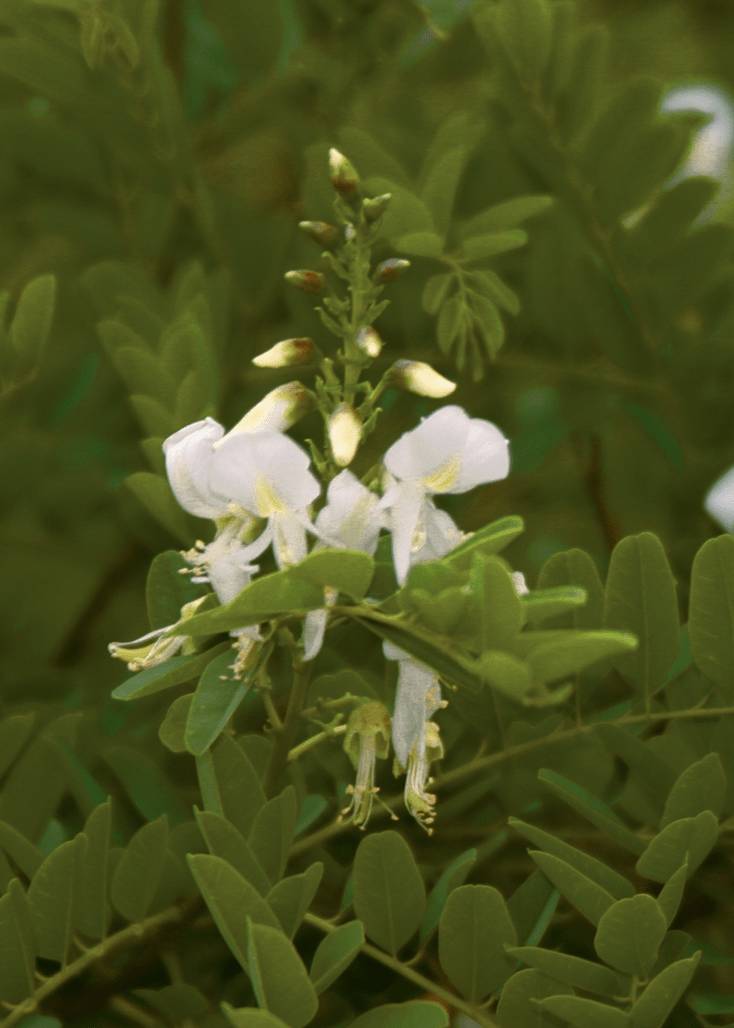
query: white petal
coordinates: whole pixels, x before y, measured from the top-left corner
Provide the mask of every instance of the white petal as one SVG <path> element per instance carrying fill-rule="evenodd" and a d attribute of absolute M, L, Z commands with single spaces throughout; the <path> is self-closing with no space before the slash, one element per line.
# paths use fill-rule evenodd
<path fill-rule="evenodd" d="M 304 661 L 309 661 L 315 658 L 321 649 L 329 613 L 324 607 L 307 612 L 303 630 Z"/>
<path fill-rule="evenodd" d="M 207 418 L 183 428 L 166 439 L 161 446 L 165 455 L 167 476 L 176 499 L 183 508 L 194 515 L 214 519 L 228 514 L 227 504 L 229 499 L 228 494 L 214 491 L 209 478 L 213 457 L 212 444 L 224 435 L 224 428 L 212 418 Z"/>
<path fill-rule="evenodd" d="M 405 482 L 396 484 L 393 492 L 395 498 L 388 510 L 390 531 L 392 535 L 392 543 L 393 557 L 396 579 L 401 586 L 405 583 L 410 565 L 410 557 L 420 513 L 425 494 L 419 484 Z"/>
<path fill-rule="evenodd" d="M 307 554 L 305 515 L 294 511 L 288 511 L 273 515 L 270 520 L 273 531 L 273 546 L 277 563 L 280 570 L 299 563 L 304 560 Z"/>
<path fill-rule="evenodd" d="M 469 431 L 462 454 L 461 468 L 455 485 L 445 491 L 451 494 L 463 493 L 481 484 L 498 481 L 507 477 L 510 468 L 509 441 L 496 425 L 483 419 L 471 419 Z"/>
<path fill-rule="evenodd" d="M 425 533 L 425 541 L 421 547 L 411 552 L 410 559 L 410 566 L 442 558 L 462 542 L 465 536 L 447 512 L 437 509 L 430 498 L 426 498 L 421 509 L 421 514 L 419 521 Z"/>
<path fill-rule="evenodd" d="M 705 509 L 728 533 L 734 531 L 734 467 L 731 467 L 714 485 L 706 496 L 704 503 Z"/>
<path fill-rule="evenodd" d="M 464 409 L 456 405 L 446 405 L 422 420 L 417 427 L 403 434 L 385 454 L 384 464 L 393 475 L 400 479 L 424 479 L 438 472 L 458 453 L 462 453 L 469 430 L 470 420 Z"/>
<path fill-rule="evenodd" d="M 290 438 L 277 432 L 262 431 L 251 434 L 244 432 L 229 436 L 222 440 L 213 457 L 210 479 L 213 488 L 229 496 L 249 512 L 260 517 L 271 517 L 274 513 L 306 508 L 320 493 L 320 484 L 309 471 L 310 459 L 308 454 Z"/>
<path fill-rule="evenodd" d="M 407 767 L 409 754 L 417 742 L 419 755 L 425 750 L 426 695 L 436 681 L 435 673 L 418 662 L 411 659 L 399 661 L 399 677 L 392 723 L 392 740 L 395 753 L 403 767 Z"/>
<path fill-rule="evenodd" d="M 380 499 L 360 482 L 353 473 L 346 468 L 330 482 L 327 491 L 327 504 L 318 514 L 315 520 L 315 529 L 339 540 L 345 548 L 362 551 L 371 554 L 375 553 L 381 528 L 388 526 L 388 518 L 378 506 Z"/>

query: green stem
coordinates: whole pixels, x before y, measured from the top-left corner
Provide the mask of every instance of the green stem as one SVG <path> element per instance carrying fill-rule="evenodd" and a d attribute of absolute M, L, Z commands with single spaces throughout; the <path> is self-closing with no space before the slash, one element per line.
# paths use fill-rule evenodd
<path fill-rule="evenodd" d="M 300 652 L 288 628 L 281 628 L 279 633 L 290 649 L 293 669 L 293 681 L 286 714 L 281 727 L 275 734 L 274 742 L 263 781 L 263 789 L 267 798 L 271 798 L 277 794 L 282 776 L 287 766 L 289 753 L 292 747 L 300 724 L 303 706 L 306 696 L 313 662 L 304 663 Z"/>
<path fill-rule="evenodd" d="M 198 895 L 185 905 L 172 907 L 140 922 L 135 923 L 88 949 L 76 960 L 68 964 L 57 973 L 47 978 L 32 996 L 18 1004 L 0 1023 L 3 1028 L 11 1028 L 38 1009 L 42 1002 L 71 980 L 96 963 L 103 960 L 112 953 L 129 945 L 139 943 L 143 937 L 151 935 L 164 926 L 181 921 L 191 910 L 200 906 L 201 900 Z"/>
<path fill-rule="evenodd" d="M 307 751 L 319 743 L 329 738 L 346 733 L 347 725 L 340 725 L 325 730 L 306 740 L 289 751 L 287 759 L 288 764 L 300 758 Z"/>
<path fill-rule="evenodd" d="M 369 943 L 363 943 L 360 948 L 362 952 L 393 970 L 425 991 L 443 1000 L 466 1015 L 484 1028 L 497 1028 L 497 1022 L 481 1012 L 479 1008 L 463 1000 L 402 962 Z M 313 926 L 328 934 L 336 930 L 335 926 L 329 922 L 312 914 L 306 913 L 304 920 Z"/>

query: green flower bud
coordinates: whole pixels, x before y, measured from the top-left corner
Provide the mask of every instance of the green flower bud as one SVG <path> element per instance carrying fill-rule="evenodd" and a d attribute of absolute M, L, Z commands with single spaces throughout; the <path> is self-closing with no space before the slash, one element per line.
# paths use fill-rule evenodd
<path fill-rule="evenodd" d="M 362 422 L 353 407 L 343 402 L 334 411 L 331 415 L 328 422 L 328 435 L 334 459 L 339 466 L 346 467 L 355 456 L 361 437 Z"/>
<path fill-rule="evenodd" d="M 395 258 L 391 258 L 381 263 L 375 270 L 375 279 L 384 282 L 389 282 L 394 281 L 401 277 L 410 266 L 411 262 L 407 260 Z"/>
<path fill-rule="evenodd" d="M 316 242 L 323 246 L 329 248 L 335 245 L 339 239 L 339 233 L 338 229 L 328 223 L 319 221 L 302 221 L 298 223 L 298 227 L 308 235 Z"/>
<path fill-rule="evenodd" d="M 456 384 L 445 378 L 424 362 L 405 360 L 396 361 L 391 370 L 391 378 L 395 385 L 405 388 L 416 394 L 433 398 L 441 398 L 447 396 L 456 389 Z"/>
<path fill-rule="evenodd" d="M 293 338 L 281 341 L 277 343 L 267 351 L 253 358 L 252 363 L 259 367 L 278 368 L 307 362 L 311 359 L 314 349 L 312 339 L 307 338 Z"/>
<path fill-rule="evenodd" d="M 322 290 L 324 282 L 324 275 L 309 269 L 303 269 L 301 270 L 292 270 L 285 273 L 284 277 L 287 282 L 302 291 L 313 294 L 320 293 Z"/>
<path fill-rule="evenodd" d="M 387 208 L 392 196 L 389 192 L 374 198 L 363 200 L 363 210 L 365 218 L 368 222 L 375 222 L 381 217 Z"/>
<path fill-rule="evenodd" d="M 359 197 L 361 193 L 361 184 L 356 171 L 350 161 L 335 148 L 330 148 L 329 155 L 330 174 L 333 186 L 341 196 L 348 200 Z"/>

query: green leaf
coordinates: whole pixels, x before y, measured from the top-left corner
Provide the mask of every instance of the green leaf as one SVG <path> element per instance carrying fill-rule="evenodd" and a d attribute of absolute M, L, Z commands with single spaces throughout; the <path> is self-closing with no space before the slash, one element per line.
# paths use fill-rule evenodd
<path fill-rule="evenodd" d="M 525 528 L 523 519 L 519 516 L 509 515 L 496 521 L 473 533 L 470 538 L 466 540 L 450 552 L 444 559 L 449 564 L 458 571 L 466 571 L 471 567 L 474 551 L 478 550 L 487 556 L 497 554 L 523 532 Z"/>
<path fill-rule="evenodd" d="M 292 1028 L 304 1028 L 314 1016 L 318 1008 L 317 995 L 301 958 L 292 944 L 281 931 L 255 922 L 248 915 L 247 926 L 249 972 L 252 985 L 259 1006 L 281 1018 Z"/>
<path fill-rule="evenodd" d="M 130 922 L 137 922 L 145 919 L 159 885 L 165 864 L 168 836 L 168 818 L 164 813 L 157 820 L 142 826 L 131 839 L 121 857 L 114 874 L 111 889 L 111 900 L 116 909 Z"/>
<path fill-rule="evenodd" d="M 597 1028 L 629 1028 L 629 1017 L 625 1012 L 616 1007 L 612 1007 L 594 1000 L 573 996 L 552 996 L 540 1001 L 540 1009 L 547 1010 L 578 1028 L 587 1028 L 592 1024 Z"/>
<path fill-rule="evenodd" d="M 481 620 L 480 646 L 482 651 L 497 649 L 502 649 L 523 627 L 523 607 L 515 590 L 511 576 L 496 557 L 488 556 L 480 552 L 473 553 L 469 581 L 470 593 L 479 605 Z"/>
<path fill-rule="evenodd" d="M 359 551 L 333 549 L 327 548 L 310 554 L 298 564 L 289 569 L 293 576 L 320 588 L 331 587 L 355 599 L 364 598 L 374 575 L 374 560 L 369 554 Z M 323 594 L 319 606 L 324 605 Z"/>
<path fill-rule="evenodd" d="M 226 641 L 197 654 L 186 656 L 175 656 L 156 666 L 145 669 L 127 679 L 112 691 L 112 698 L 126 701 L 142 698 L 186 682 L 200 675 L 211 661 L 225 651 L 231 658 L 231 643 Z"/>
<path fill-rule="evenodd" d="M 584 606 L 587 601 L 587 594 L 585 589 L 574 586 L 559 586 L 554 588 L 542 590 L 537 590 L 519 597 L 521 604 L 524 609 L 524 619 L 533 624 L 577 609 Z"/>
<path fill-rule="evenodd" d="M 289 1028 L 284 1021 L 268 1011 L 257 1008 L 242 1008 L 236 1009 L 226 1002 L 221 1001 L 221 1008 L 227 1019 L 235 1028 Z"/>
<path fill-rule="evenodd" d="M 604 587 L 595 563 L 584 550 L 573 548 L 556 553 L 545 562 L 539 574 L 537 584 L 539 592 L 554 587 L 581 587 L 586 592 L 587 598 L 586 604 L 554 624 L 554 628 L 596 629 L 602 626 L 604 595 Z M 530 603 L 535 593 L 531 593 L 525 598 Z"/>
<path fill-rule="evenodd" d="M 289 938 L 293 938 L 312 902 L 322 878 L 324 866 L 320 861 L 311 864 L 305 872 L 282 879 L 267 893 L 266 900 L 277 917 L 284 932 Z"/>
<path fill-rule="evenodd" d="M 0 999 L 14 1005 L 34 995 L 36 988 L 36 957 L 37 953 L 33 918 L 24 889 L 16 877 L 10 881 L 7 891 L 0 899 Z"/>
<path fill-rule="evenodd" d="M 249 846 L 271 882 L 275 884 L 282 878 L 292 843 L 297 817 L 296 793 L 293 785 L 288 785 L 279 795 L 267 801 L 258 811 L 248 837 Z"/>
<path fill-rule="evenodd" d="M 176 392 L 175 383 L 157 357 L 145 346 L 119 346 L 113 351 L 112 359 L 130 394 L 149 396 L 169 412 L 174 408 Z"/>
<path fill-rule="evenodd" d="M 165 438 L 176 431 L 181 426 L 181 422 L 171 410 L 154 397 L 138 393 L 130 395 L 129 400 L 141 425 L 148 435 L 161 437 Z M 140 472 L 132 477 L 136 482 L 140 481 L 140 476 L 148 473 Z M 167 481 L 161 480 L 167 485 Z"/>
<path fill-rule="evenodd" d="M 146 603 L 151 629 L 173 624 L 181 618 L 181 607 L 202 595 L 201 587 L 191 582 L 190 575 L 183 575 L 178 572 L 183 569 L 191 570 L 179 551 L 169 550 L 157 555 L 151 563 L 146 585 Z"/>
<path fill-rule="evenodd" d="M 542 768 L 538 773 L 539 780 L 545 782 L 555 794 L 589 821 L 633 853 L 640 854 L 645 851 L 645 842 L 638 836 L 625 826 L 610 807 L 597 797 L 576 783 L 553 771 Z"/>
<path fill-rule="evenodd" d="M 505 985 L 500 996 L 496 1014 L 500 1028 L 516 1028 L 520 1025 L 536 1025 L 540 1028 L 546 1028 L 546 1019 L 540 1020 L 539 1009 L 536 1002 L 550 996 L 573 995 L 573 989 L 535 969 L 529 969 L 516 972 Z"/>
<path fill-rule="evenodd" d="M 252 918 L 255 922 L 269 926 L 281 934 L 279 922 L 267 903 L 252 884 L 243 878 L 233 867 L 220 857 L 207 854 L 186 854 L 186 860 L 203 898 L 224 940 L 245 971 L 250 974 L 247 952 L 248 939 L 246 917 Z"/>
<path fill-rule="evenodd" d="M 724 806 L 727 784 L 726 776 L 718 753 L 712 751 L 700 760 L 691 764 L 680 774 L 667 799 L 660 826 L 663 830 L 667 825 L 684 818 L 695 817 L 701 812 L 707 810 L 712 812 L 717 819 L 721 816 Z"/>
<path fill-rule="evenodd" d="M 84 828 L 86 844 L 82 874 L 83 888 L 81 894 L 77 920 L 77 926 L 80 931 L 93 939 L 101 940 L 106 935 L 111 911 L 107 899 L 108 861 L 109 863 L 111 816 L 111 800 L 108 796 L 107 801 L 97 806 L 90 814 Z"/>
<path fill-rule="evenodd" d="M 233 677 L 232 667 L 234 656 L 231 648 L 222 653 L 207 665 L 199 681 L 188 711 L 184 740 L 186 750 L 195 755 L 199 755 L 207 750 L 218 737 L 246 696 L 260 662 L 256 664 L 239 680 Z"/>
<path fill-rule="evenodd" d="M 622 88 L 611 98 L 585 138 L 578 159 L 580 170 L 589 182 L 596 182 L 606 166 L 614 161 L 617 153 L 624 148 L 632 127 L 643 121 L 653 122 L 658 108 L 662 86 L 659 81 L 651 76 L 635 76 L 625 80 Z"/>
<path fill-rule="evenodd" d="M 255 769 L 240 745 L 227 734 L 221 734 L 210 749 L 196 759 L 200 787 L 205 807 L 230 821 L 246 840 L 249 835 L 256 817 L 266 802 L 260 781 Z"/>
<path fill-rule="evenodd" d="M 230 603 L 206 614 L 194 614 L 178 631 L 186 630 L 188 635 L 208 635 L 257 624 L 277 614 L 295 612 L 304 612 L 324 606 L 323 588 L 306 581 L 290 568 L 259 577 L 247 587 Z"/>
<path fill-rule="evenodd" d="M 184 737 L 187 720 L 194 694 L 188 693 L 180 696 L 170 705 L 164 719 L 159 728 L 158 735 L 163 745 L 172 752 L 177 753 L 187 752 Z"/>
<path fill-rule="evenodd" d="M 384 1003 L 360 1015 L 349 1024 L 349 1028 L 448 1028 L 449 1016 L 444 1007 L 435 1002 L 422 1000 L 413 1000 L 400 1003 Z"/>
<path fill-rule="evenodd" d="M 526 654 L 526 659 L 533 671 L 541 680 L 550 681 L 567 676 L 611 655 L 636 649 L 638 644 L 637 639 L 628 632 L 596 631 L 559 633 L 558 637 L 534 649 Z"/>
<path fill-rule="evenodd" d="M 408 625 L 372 611 L 361 610 L 360 615 L 353 618 L 380 637 L 395 644 L 420 661 L 433 668 L 451 682 L 459 683 L 476 692 L 481 689 L 482 680 L 473 663 L 449 652 L 435 641 L 435 635 L 416 625 Z"/>
<path fill-rule="evenodd" d="M 354 960 L 365 940 L 364 929 L 361 921 L 357 919 L 339 926 L 325 936 L 319 944 L 313 957 L 310 974 L 316 992 L 321 993 L 331 985 Z"/>
<path fill-rule="evenodd" d="M 219 814 L 209 810 L 201 811 L 195 805 L 194 810 L 196 820 L 210 853 L 225 860 L 264 897 L 271 891 L 271 884 L 261 865 L 253 853 L 248 843 L 233 824 Z"/>
<path fill-rule="evenodd" d="M 462 885 L 455 889 L 448 898 L 439 925 L 438 949 L 441 966 L 454 986 L 473 1004 L 478 1004 L 491 992 L 500 987 L 510 976 L 514 969 L 513 963 L 505 957 L 503 943 L 515 945 L 517 941 L 516 932 L 502 897 L 496 888 L 485 885 Z"/>
<path fill-rule="evenodd" d="M 480 235 L 465 237 L 461 249 L 461 256 L 467 260 L 483 260 L 525 245 L 527 241 L 527 233 L 520 229 L 510 229 L 503 232 L 491 233 Z"/>
<path fill-rule="evenodd" d="M 438 346 L 445 355 L 449 352 L 458 334 L 465 308 L 459 295 L 454 295 L 443 302 L 439 312 L 436 329 Z"/>
<path fill-rule="evenodd" d="M 687 858 L 688 864 L 687 878 L 697 869 L 716 843 L 718 836 L 718 820 L 710 810 L 704 810 L 695 818 L 687 817 L 669 824 L 651 840 L 635 866 L 639 874 L 654 881 L 667 882 Z"/>
<path fill-rule="evenodd" d="M 0 845 L 29 880 L 33 878 L 44 861 L 44 854 L 20 832 L 11 825 L 0 820 Z"/>
<path fill-rule="evenodd" d="M 535 850 L 527 850 L 528 854 L 538 865 L 541 870 L 578 911 L 593 924 L 598 924 L 605 911 L 615 903 L 614 898 L 609 892 L 565 861 L 551 854 Z"/>
<path fill-rule="evenodd" d="M 540 195 L 530 195 L 514 198 L 486 209 L 464 224 L 464 232 L 466 236 L 482 235 L 507 231 L 513 229 L 523 221 L 545 211 L 556 202 L 555 197 Z M 486 270 L 482 272 L 472 271 L 471 276 L 495 274 Z"/>
<path fill-rule="evenodd" d="M 130 747 L 122 746 L 111 746 L 104 751 L 104 758 L 124 787 L 130 799 L 147 820 L 153 821 L 163 813 L 167 813 L 174 825 L 190 819 L 190 805 L 178 789 L 173 787 L 162 766 L 146 755 Z"/>
<path fill-rule="evenodd" d="M 527 964 L 566 984 L 603 995 L 613 996 L 620 994 L 622 987 L 619 977 L 608 968 L 585 959 L 555 951 L 533 947 L 506 947 L 507 955 L 522 960 Z"/>
<path fill-rule="evenodd" d="M 532 703 L 533 680 L 530 668 L 526 662 L 504 651 L 485 651 L 474 665 L 476 673 L 484 683 L 504 694 L 517 703 L 525 705 Z"/>
<path fill-rule="evenodd" d="M 628 897 L 635 894 L 634 888 L 628 880 L 598 859 L 563 841 L 537 827 L 526 823 L 514 817 L 509 817 L 508 824 L 546 852 L 568 863 L 586 877 L 590 879 L 614 897 Z"/>
<path fill-rule="evenodd" d="M 462 587 L 457 586 L 443 590 L 436 595 L 421 589 L 414 589 L 410 591 L 409 599 L 411 605 L 421 613 L 421 621 L 425 623 L 428 628 L 444 636 L 449 635 L 453 632 L 461 620 L 468 602 L 468 598 Z"/>
<path fill-rule="evenodd" d="M 734 591 L 730 588 L 734 577 L 734 536 L 724 534 L 706 541 L 696 554 L 692 566 L 688 625 L 693 659 L 704 674 L 731 693 L 734 676 Z"/>
<path fill-rule="evenodd" d="M 0 723 L 0 775 L 4 776 L 28 740 L 33 728 L 35 720 L 35 714 L 16 714 L 4 718 Z M 0 845 L 3 840 L 0 836 Z"/>
<path fill-rule="evenodd" d="M 392 830 L 366 836 L 358 845 L 354 863 L 354 905 L 357 916 L 363 923 L 365 932 L 369 938 L 394 956 L 420 926 L 425 910 L 425 888 L 411 851 L 404 839 Z"/>
<path fill-rule="evenodd" d="M 39 956 L 66 964 L 69 958 L 74 935 L 79 920 L 84 883 L 82 878 L 87 839 L 82 832 L 74 838 L 63 843 L 50 853 L 32 880 L 27 893 L 28 906 L 33 917 L 37 950 Z"/>
<path fill-rule="evenodd" d="M 597 736 L 609 751 L 619 755 L 629 767 L 633 773 L 635 783 L 640 787 L 651 804 L 661 812 L 676 779 L 675 772 L 669 763 L 646 743 L 637 737 L 632 730 L 613 724 L 598 724 L 595 729 Z"/>
<path fill-rule="evenodd" d="M 443 250 L 443 238 L 434 232 L 423 231 L 411 233 L 401 236 L 394 241 L 395 248 L 402 252 L 418 256 L 436 258 L 440 256 Z"/>
<path fill-rule="evenodd" d="M 202 993 L 194 986 L 183 982 L 177 982 L 161 989 L 138 988 L 131 990 L 131 994 L 140 998 L 173 1023 L 179 1023 L 184 1022 L 186 1018 L 198 1018 L 208 1010 L 209 1003 Z"/>
<path fill-rule="evenodd" d="M 437 927 L 449 896 L 457 887 L 461 886 L 476 860 L 477 850 L 472 848 L 459 855 L 443 872 L 431 891 L 427 899 L 426 910 L 419 934 L 419 944 L 422 949 Z"/>
<path fill-rule="evenodd" d="M 9 334 L 10 339 L 20 358 L 19 370 L 21 374 L 26 374 L 37 365 L 48 338 L 53 318 L 56 292 L 56 279 L 54 274 L 44 274 L 26 284 L 19 298 Z"/>
<path fill-rule="evenodd" d="M 467 158 L 467 146 L 463 142 L 458 145 L 446 148 L 435 159 L 425 173 L 421 197 L 430 212 L 437 231 L 445 236 L 449 226 L 456 193 Z"/>
<path fill-rule="evenodd" d="M 520 302 L 517 296 L 492 269 L 473 269 L 466 276 L 470 283 L 476 287 L 486 298 L 514 315 L 518 314 L 520 310 Z"/>
<path fill-rule="evenodd" d="M 669 927 L 677 914 L 683 894 L 688 871 L 686 860 L 665 884 L 657 897 L 657 901 Z"/>
<path fill-rule="evenodd" d="M 537 82 L 541 77 L 547 64 L 550 53 L 551 39 L 551 24 L 550 5 L 544 0 L 513 0 L 499 4 L 496 10 L 496 19 L 497 29 L 503 46 L 521 79 L 530 82 Z"/>
<path fill-rule="evenodd" d="M 397 239 L 415 233 L 427 232 L 432 233 L 435 229 L 429 210 L 411 188 L 404 188 L 388 178 L 380 176 L 373 176 L 364 180 L 365 189 L 374 195 L 391 194 L 391 201 L 382 219 L 382 233 L 394 246 Z"/>
<path fill-rule="evenodd" d="M 564 140 L 569 143 L 575 140 L 597 116 L 602 90 L 605 85 L 605 74 L 610 37 L 610 32 L 607 26 L 598 23 L 584 26 L 575 38 L 571 66 L 562 104 L 558 113 L 558 129 Z"/>
<path fill-rule="evenodd" d="M 658 956 L 659 949 L 667 931 L 666 920 L 656 900 L 648 894 L 642 893 L 633 897 L 617 900 L 601 917 L 594 940 L 594 946 L 599 957 L 612 967 L 643 979 L 647 978 Z"/>
<path fill-rule="evenodd" d="M 603 622 L 605 629 L 633 632 L 639 638 L 639 645 L 634 654 L 616 656 L 612 661 L 621 675 L 645 697 L 653 696 L 664 683 L 677 654 L 680 634 L 675 582 L 663 547 L 657 536 L 650 532 L 644 532 L 636 536 L 627 536 L 616 545 L 612 553 L 607 578 Z"/>
<path fill-rule="evenodd" d="M 690 958 L 677 961 L 667 967 L 650 982 L 646 986 L 634 1003 L 629 1014 L 630 1028 L 661 1028 L 689 985 L 692 979 L 701 957 L 700 949 Z"/>
<path fill-rule="evenodd" d="M 650 263 L 666 256 L 671 247 L 679 243 L 695 219 L 712 200 L 719 188 L 715 180 L 702 176 L 694 176 L 684 179 L 671 188 L 661 192 L 645 215 L 633 228 L 630 235 L 636 259 L 641 263 Z"/>
<path fill-rule="evenodd" d="M 424 310 L 433 316 L 437 315 L 444 302 L 454 276 L 452 272 L 434 275 L 427 279 L 422 294 L 422 305 Z"/>
<path fill-rule="evenodd" d="M 342 150 L 360 171 L 368 191 L 377 195 L 391 190 L 375 188 L 365 180 L 372 176 L 384 176 L 404 187 L 410 188 L 410 181 L 401 164 L 386 151 L 363 129 L 352 126 L 346 126 L 339 129 L 338 138 Z M 326 152 L 324 147 L 324 157 Z"/>
<path fill-rule="evenodd" d="M 494 303 L 483 295 L 470 292 L 469 299 L 475 323 L 484 341 L 485 348 L 491 361 L 495 359 L 504 342 L 505 334 L 504 325 Z"/>

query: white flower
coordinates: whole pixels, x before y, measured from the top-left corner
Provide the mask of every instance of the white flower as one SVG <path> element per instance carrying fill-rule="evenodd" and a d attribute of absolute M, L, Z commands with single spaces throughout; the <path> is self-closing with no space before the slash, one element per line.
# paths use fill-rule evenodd
<path fill-rule="evenodd" d="M 440 493 L 456 494 L 465 492 L 478 485 L 503 479 L 510 472 L 509 441 L 495 425 L 483 419 L 471 419 L 460 406 L 450 405 L 441 408 L 423 420 L 415 429 L 403 434 L 385 455 L 384 464 L 389 474 L 386 491 L 379 505 L 388 509 L 393 543 L 393 557 L 398 583 L 404 584 L 410 567 L 416 563 L 443 556 L 465 538 L 447 513 L 437 510 L 429 495 Z"/>
<path fill-rule="evenodd" d="M 129 670 L 136 672 L 159 665 L 179 653 L 187 655 L 193 652 L 193 641 L 186 635 L 167 637 L 163 638 L 164 634 L 171 629 L 180 625 L 194 615 L 205 597 L 199 598 L 182 606 L 180 620 L 174 624 L 155 629 L 138 639 L 125 643 L 113 642 L 107 645 L 111 656 L 126 662 Z"/>
<path fill-rule="evenodd" d="M 310 409 L 311 401 L 308 392 L 300 382 L 293 381 L 277 387 L 270 392 L 244 416 L 227 434 L 226 438 L 241 433 L 250 433 L 262 430 L 277 432 L 283 432 L 294 424 Z M 223 439 L 213 445 L 215 450 L 225 441 Z"/>
<path fill-rule="evenodd" d="M 734 467 L 732 467 L 717 481 L 709 491 L 704 502 L 705 508 L 712 518 L 728 532 L 734 531 Z"/>
<path fill-rule="evenodd" d="M 224 428 L 210 416 L 183 428 L 167 438 L 162 445 L 166 463 L 167 476 L 172 490 L 179 504 L 187 511 L 196 516 L 214 519 L 230 516 L 229 497 L 214 494 L 209 483 L 209 474 L 213 453 L 213 445 L 224 436 Z"/>
<path fill-rule="evenodd" d="M 434 398 L 442 398 L 448 395 L 456 389 L 456 384 L 447 379 L 426 363 L 417 361 L 405 360 L 399 360 L 392 367 L 392 378 L 395 383 L 416 394 Z"/>
<path fill-rule="evenodd" d="M 391 643 L 383 641 L 383 651 L 387 659 L 399 660 L 399 676 L 392 723 L 392 742 L 396 757 L 395 774 L 400 769 L 407 771 L 405 790 L 405 803 L 412 816 L 432 835 L 432 829 L 427 827 L 435 818 L 434 812 L 435 796 L 426 792 L 426 785 L 431 782 L 428 776 L 429 764 L 443 756 L 443 749 L 435 722 L 430 721 L 431 715 L 440 708 L 447 706 L 447 701 L 441 699 L 441 691 L 436 672 Z"/>
<path fill-rule="evenodd" d="M 330 540 L 328 544 L 335 547 L 363 551 L 371 555 L 375 553 L 381 528 L 387 527 L 387 519 L 379 507 L 379 498 L 358 480 L 350 470 L 345 469 L 332 480 L 327 489 L 327 502 L 315 519 L 315 527 L 321 538 Z M 328 614 L 328 606 L 335 604 L 338 594 L 337 590 L 325 588 L 325 607 L 311 611 L 307 614 L 303 632 L 304 660 L 312 660 L 319 654 L 322 645 Z M 318 541 L 312 550 L 317 551 L 327 544 Z"/>
<path fill-rule="evenodd" d="M 310 457 L 296 442 L 279 432 L 259 431 L 252 433 L 242 432 L 222 438 L 212 460 L 209 476 L 210 485 L 216 494 L 229 496 L 235 503 L 255 517 L 267 519 L 267 526 L 259 538 L 242 550 L 242 558 L 258 557 L 272 542 L 279 569 L 283 569 L 303 560 L 307 554 L 306 530 L 316 534 L 307 514 L 307 508 L 320 492 L 320 483 L 309 471 Z"/>

